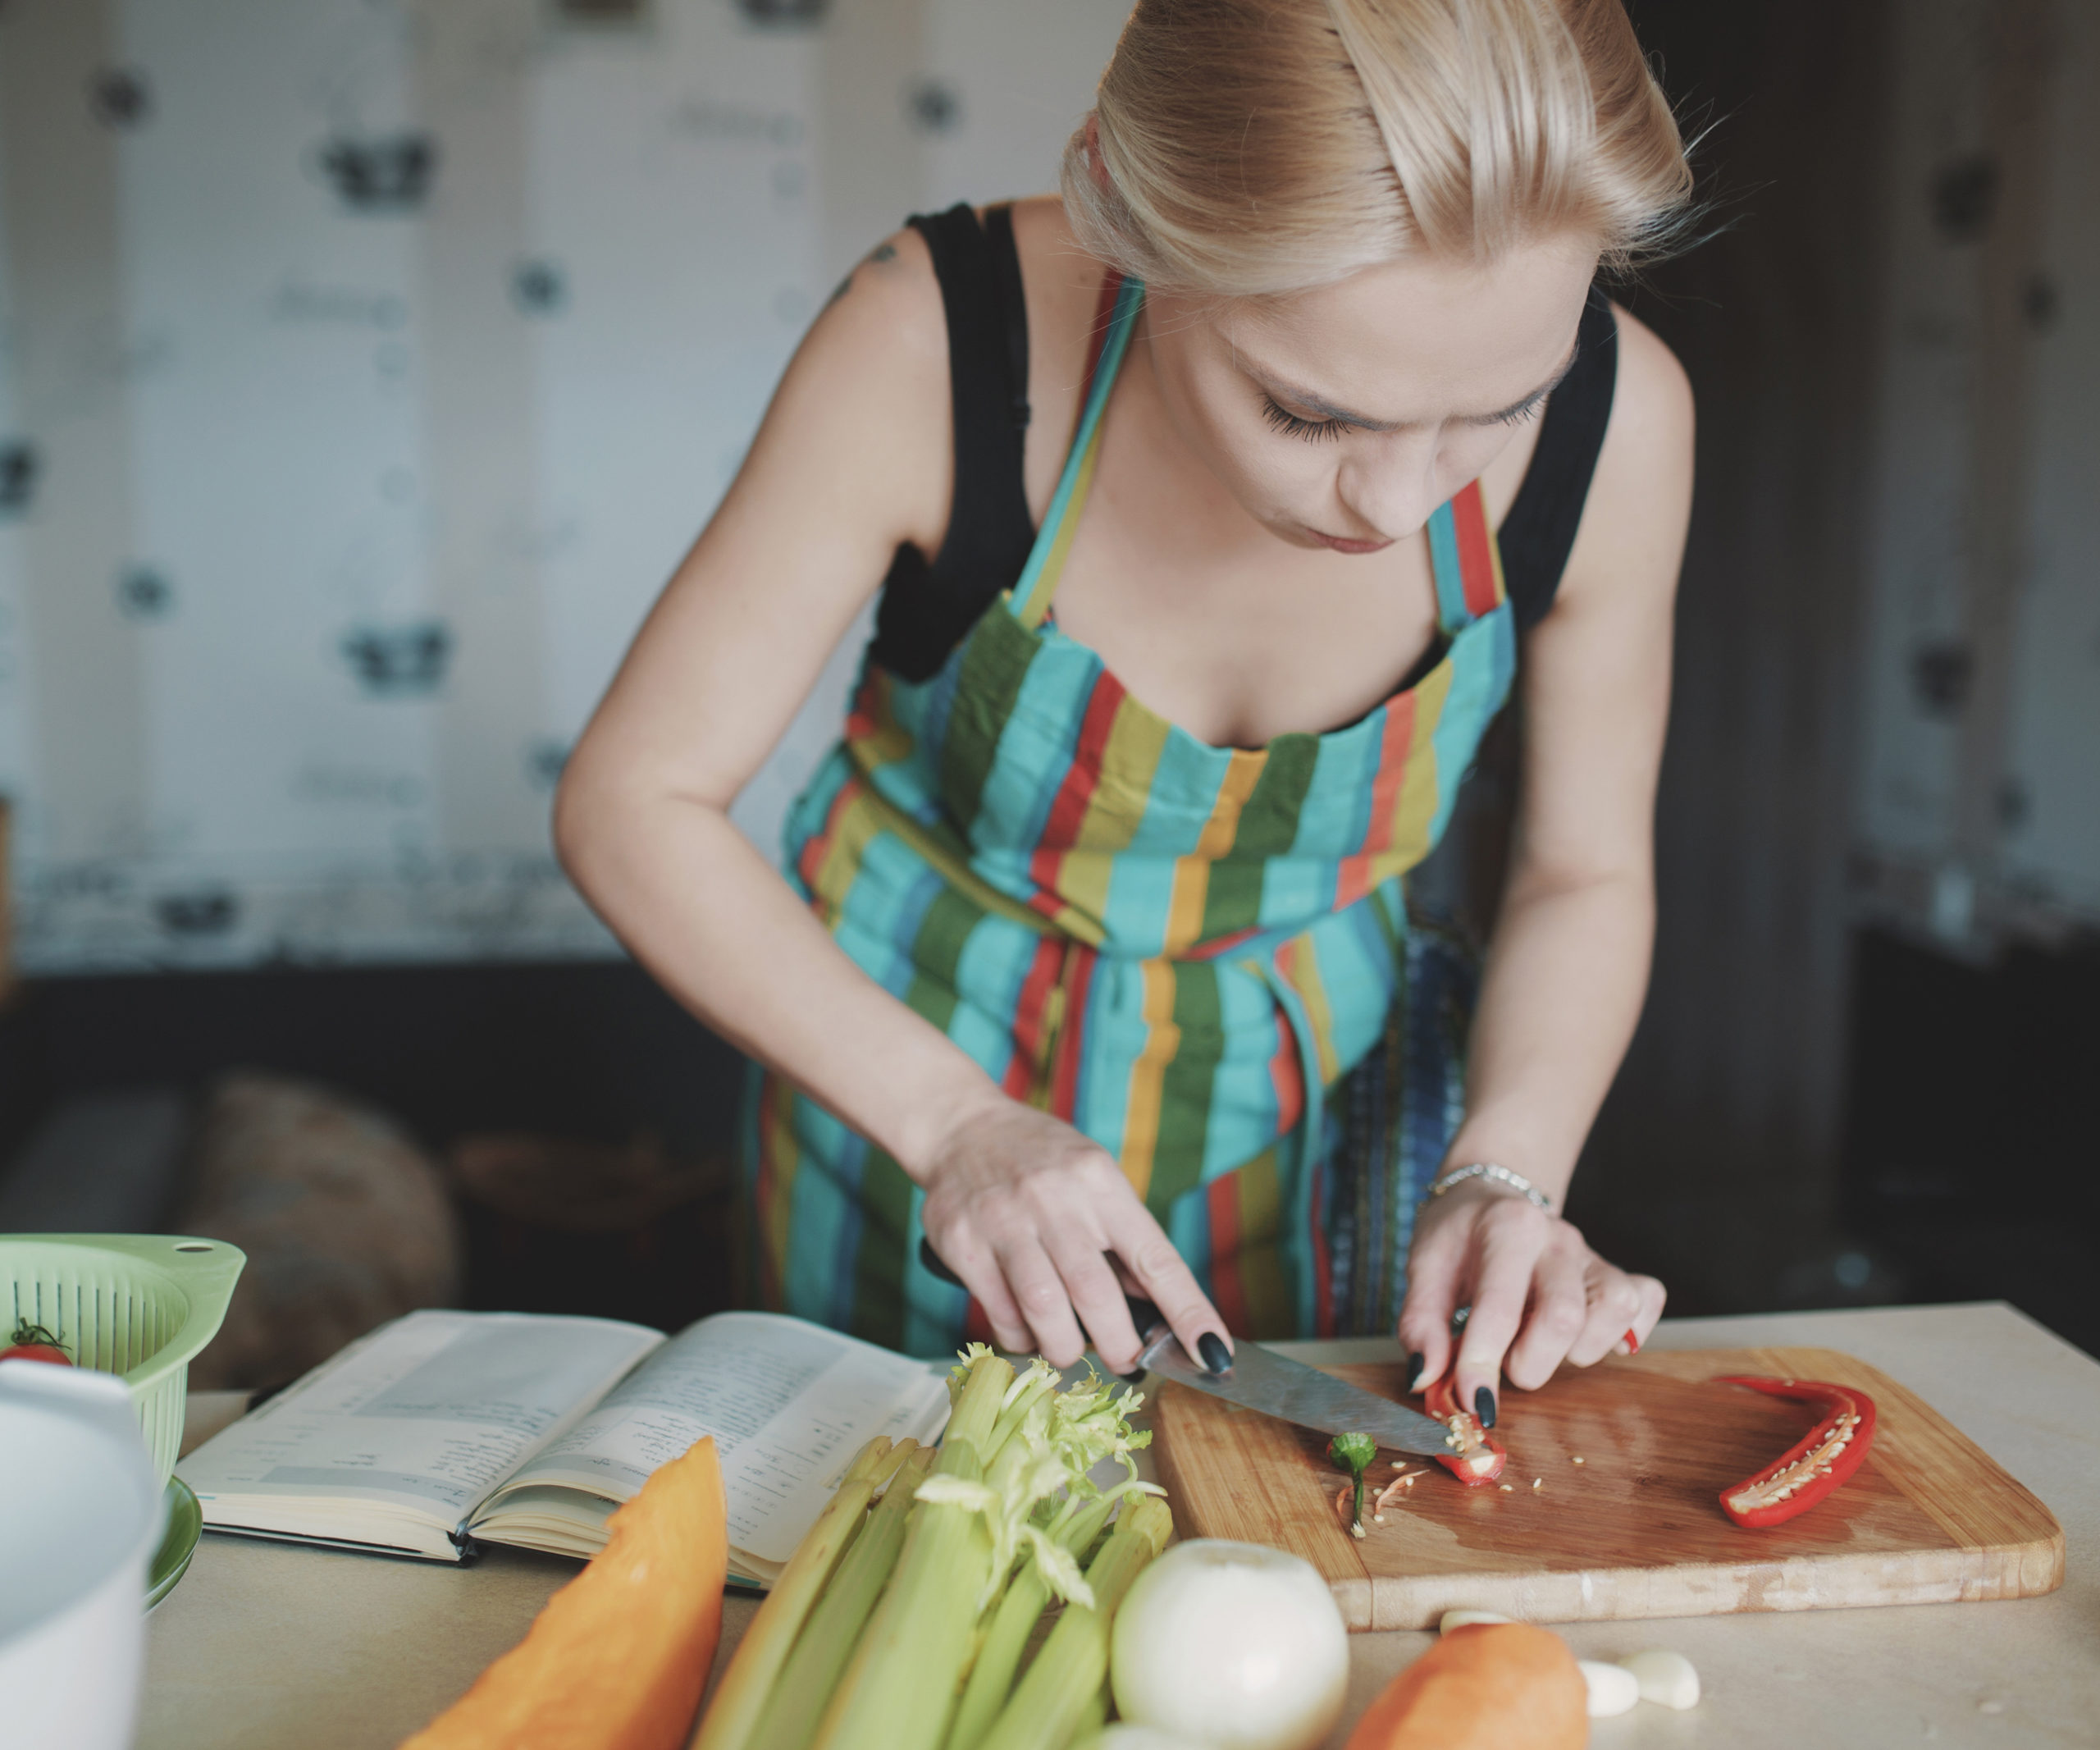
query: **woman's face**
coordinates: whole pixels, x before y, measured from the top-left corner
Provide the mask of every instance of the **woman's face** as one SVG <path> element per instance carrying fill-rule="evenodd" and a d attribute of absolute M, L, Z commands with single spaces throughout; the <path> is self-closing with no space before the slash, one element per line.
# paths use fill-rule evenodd
<path fill-rule="evenodd" d="M 1577 324 L 1598 254 L 1587 240 L 1563 239 L 1522 246 L 1490 267 L 1413 257 L 1363 271 L 1335 285 L 1279 299 L 1223 304 L 1162 294 L 1148 296 L 1146 338 L 1163 403 L 1179 433 L 1244 509 L 1277 537 L 1300 546 L 1362 554 L 1418 533 L 1436 507 L 1482 473 L 1538 409 L 1572 359 Z"/>

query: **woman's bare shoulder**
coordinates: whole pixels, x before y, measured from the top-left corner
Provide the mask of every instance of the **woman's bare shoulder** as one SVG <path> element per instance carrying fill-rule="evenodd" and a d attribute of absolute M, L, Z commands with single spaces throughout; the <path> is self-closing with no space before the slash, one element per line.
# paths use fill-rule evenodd
<path fill-rule="evenodd" d="M 799 402 L 798 389 L 827 385 L 848 404 L 831 409 L 856 429 L 877 418 L 893 433 L 892 463 L 909 462 L 909 479 L 892 477 L 884 491 L 888 502 L 908 505 L 907 526 L 895 532 L 933 554 L 944 537 L 952 494 L 950 353 L 943 292 L 926 240 L 908 226 L 877 244 L 842 281 L 806 340 L 783 387 L 783 397 Z M 1052 493 L 1076 420 L 1104 267 L 1078 246 L 1057 195 L 1021 198 L 1011 203 L 1028 328 L 1031 418 L 1026 441 L 1027 496 L 1039 519 Z"/>
<path fill-rule="evenodd" d="M 945 322 L 938 283 L 927 243 L 916 229 L 907 225 L 875 244 L 846 272 L 832 292 L 810 334 L 812 340 L 829 331 L 883 332 L 906 343 L 910 352 L 927 361 L 945 359 Z"/>
<path fill-rule="evenodd" d="M 884 541 L 913 540 L 933 550 L 947 522 L 952 436 L 946 320 L 939 285 L 924 239 L 907 226 L 877 244 L 842 278 L 790 362 L 759 433 L 754 455 L 780 452 L 822 473 L 827 497 L 851 496 L 837 467 L 850 459 L 849 475 L 863 484 Z"/>
<path fill-rule="evenodd" d="M 1690 506 L 1696 428 L 1694 400 L 1689 378 L 1673 352 L 1653 331 L 1622 307 L 1614 304 L 1618 333 L 1617 378 L 1609 426 L 1556 604 L 1582 605 L 1605 594 L 1623 597 L 1628 587 L 1668 598 L 1673 591 Z"/>
<path fill-rule="evenodd" d="M 1662 459 L 1664 454 L 1687 454 L 1694 435 L 1694 397 L 1689 378 L 1676 355 L 1653 330 L 1616 302 L 1613 307 L 1618 332 L 1618 363 L 1613 415 L 1599 466 L 1612 457 L 1615 443 L 1622 452 L 1641 452 L 1649 459 Z"/>

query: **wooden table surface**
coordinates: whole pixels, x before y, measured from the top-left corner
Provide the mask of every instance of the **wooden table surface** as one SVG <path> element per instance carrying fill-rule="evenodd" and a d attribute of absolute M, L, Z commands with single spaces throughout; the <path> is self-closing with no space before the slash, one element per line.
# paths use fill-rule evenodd
<path fill-rule="evenodd" d="M 1858 1355 L 1925 1398 L 2050 1506 L 2066 1533 L 2066 1583 L 2051 1597 L 2010 1602 L 1568 1625 L 1563 1631 L 1582 1656 L 1614 1657 L 1655 1645 L 1680 1650 L 1701 1669 L 1707 1698 L 1682 1716 L 1647 1705 L 1593 1726 L 1595 1750 L 1697 1744 L 1812 1750 L 1913 1744 L 2049 1746 L 2100 1745 L 2100 1364 L 2002 1304 L 1665 1322 L 1652 1341 L 1662 1347 L 1818 1344 Z M 185 1579 L 151 1618 L 139 1750 L 388 1750 L 459 1694 L 486 1662 L 518 1639 L 550 1592 L 577 1570 L 573 1562 L 500 1549 L 462 1569 L 206 1536 Z M 1349 1719 L 1431 1639 L 1422 1633 L 1353 1635 Z M 1383 1357 L 1390 1346 L 1354 1341 L 1286 1346 L 1310 1360 L 1355 1361 Z M 732 1594 L 725 1624 L 725 1654 L 756 1606 Z"/>

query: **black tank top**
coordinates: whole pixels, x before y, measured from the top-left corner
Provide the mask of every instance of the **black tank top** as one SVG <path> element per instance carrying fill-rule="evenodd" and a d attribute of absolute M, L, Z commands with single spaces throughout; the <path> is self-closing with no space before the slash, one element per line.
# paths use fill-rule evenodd
<path fill-rule="evenodd" d="M 1016 583 L 1036 538 L 1024 487 L 1024 441 L 1029 421 L 1027 318 L 1009 208 L 989 208 L 982 222 L 966 203 L 936 216 L 915 215 L 908 222 L 926 240 L 942 290 L 950 344 L 956 473 L 950 522 L 937 558 L 930 563 L 914 543 L 900 544 L 879 601 L 872 656 L 902 679 L 919 683 L 931 677 L 999 592 Z M 1498 532 L 1507 589 L 1520 630 L 1535 625 L 1550 610 L 1576 536 L 1612 409 L 1617 366 L 1615 319 L 1602 292 L 1593 286 L 1579 322 L 1576 361 L 1548 400 L 1527 475 Z"/>

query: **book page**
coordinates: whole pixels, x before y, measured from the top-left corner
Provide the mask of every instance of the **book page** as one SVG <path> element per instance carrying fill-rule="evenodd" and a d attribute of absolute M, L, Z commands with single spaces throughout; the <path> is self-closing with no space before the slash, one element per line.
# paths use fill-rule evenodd
<path fill-rule="evenodd" d="M 178 1473 L 198 1495 L 208 1524 L 235 1516 L 241 1524 L 266 1525 L 271 1499 L 367 1501 L 428 1516 L 449 1531 L 522 1461 L 554 1441 L 661 1339 L 660 1332 L 617 1321 L 557 1316 L 422 1311 L 385 1325 L 201 1446 L 178 1465 Z"/>
<path fill-rule="evenodd" d="M 731 1546 L 768 1564 L 784 1561 L 817 1516 L 854 1455 L 875 1434 L 929 1440 L 947 1419 L 946 1370 L 789 1317 L 736 1312 L 707 1318 L 662 1346 L 571 1430 L 518 1471 L 488 1508 L 498 1511 L 514 1489 L 559 1484 L 623 1501 L 639 1491 L 650 1473 L 705 1435 L 714 1436 L 724 1477 Z"/>

